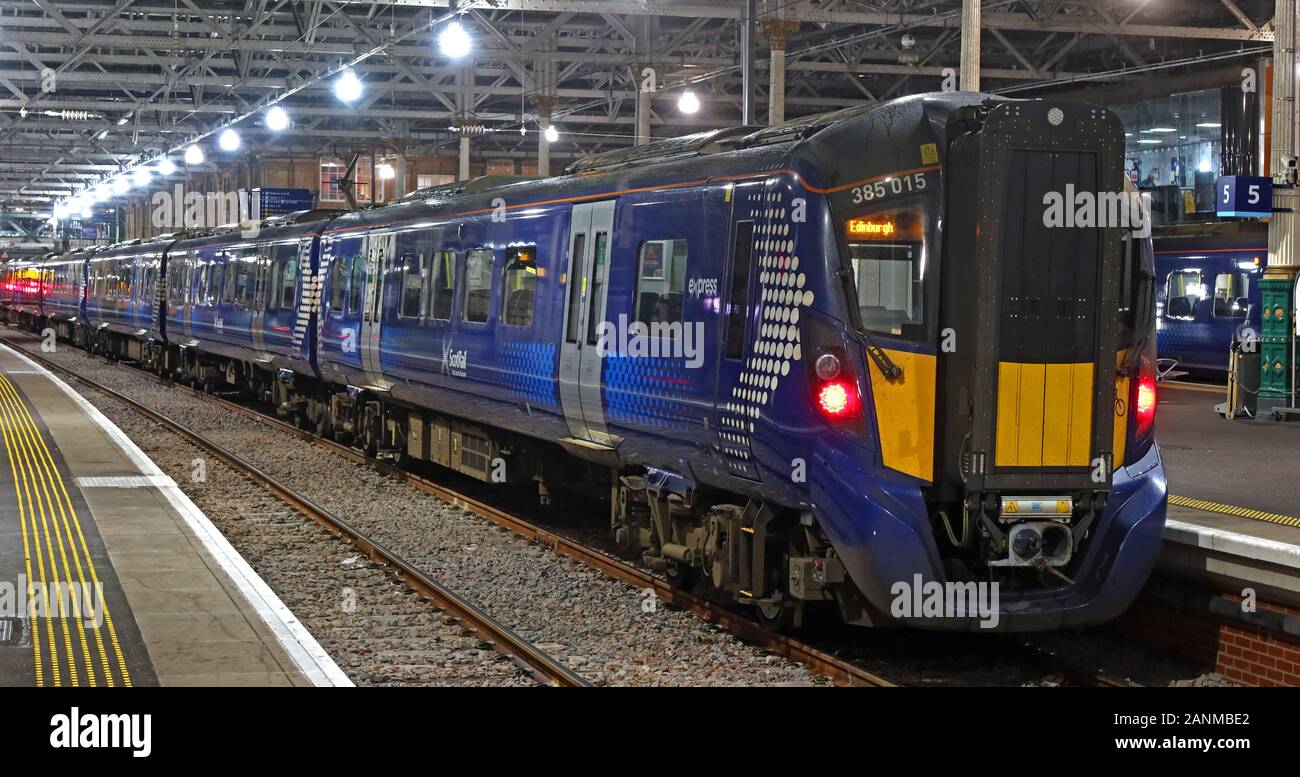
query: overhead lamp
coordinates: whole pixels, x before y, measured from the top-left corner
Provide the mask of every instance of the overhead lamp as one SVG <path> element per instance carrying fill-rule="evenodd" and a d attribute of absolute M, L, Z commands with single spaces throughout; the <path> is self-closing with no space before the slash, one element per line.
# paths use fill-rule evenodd
<path fill-rule="evenodd" d="M 135 186 L 143 187 L 148 185 L 152 179 L 152 175 L 147 168 L 141 167 L 135 170 L 132 177 L 132 180 Z"/>
<path fill-rule="evenodd" d="M 552 126 L 547 126 L 544 132 L 544 136 L 547 142 L 552 143 L 556 142 L 559 137 L 559 133 L 555 126 L 551 125 Z"/>
<path fill-rule="evenodd" d="M 176 170 L 176 165 L 169 158 L 164 157 L 158 161 L 157 170 L 160 176 L 165 177 L 173 174 Z"/>
<path fill-rule="evenodd" d="M 471 38 L 460 22 L 452 21 L 444 26 L 438 36 L 439 47 L 442 54 L 453 59 L 458 59 L 468 54 L 472 46 Z"/>
<path fill-rule="evenodd" d="M 186 148 L 183 159 L 187 165 L 198 165 L 204 162 L 205 156 L 202 150 L 198 145 L 192 144 Z"/>
<path fill-rule="evenodd" d="M 114 179 L 112 185 L 113 192 L 117 195 L 120 196 L 127 194 L 131 188 L 131 184 L 125 176 L 121 176 Z"/>
<path fill-rule="evenodd" d="M 1222 123 L 1216 122 L 1203 122 L 1196 124 L 1196 127 L 1201 128 L 1220 128 Z"/>
<path fill-rule="evenodd" d="M 687 89 L 680 97 L 678 103 L 678 107 L 681 112 L 689 114 L 694 114 L 700 109 L 700 101 L 693 91 Z"/>
<path fill-rule="evenodd" d="M 273 105 L 267 112 L 265 118 L 265 125 L 270 129 L 277 132 L 284 130 L 288 125 L 289 120 L 287 114 L 283 108 L 278 105 Z"/>
<path fill-rule="evenodd" d="M 218 145 L 223 151 L 230 152 L 236 151 L 240 146 L 240 135 L 233 129 L 228 128 L 221 133 L 218 140 Z"/>
<path fill-rule="evenodd" d="M 81 219 L 88 219 L 92 218 L 93 214 L 91 207 L 88 204 L 81 209 L 80 213 Z"/>
<path fill-rule="evenodd" d="M 363 86 L 361 81 L 350 68 L 342 72 L 335 83 L 335 96 L 344 103 L 351 103 L 359 99 L 363 91 Z"/>
<path fill-rule="evenodd" d="M 377 166 L 377 170 L 380 180 L 392 180 L 395 176 L 395 171 L 392 165 L 386 163 L 382 163 Z"/>

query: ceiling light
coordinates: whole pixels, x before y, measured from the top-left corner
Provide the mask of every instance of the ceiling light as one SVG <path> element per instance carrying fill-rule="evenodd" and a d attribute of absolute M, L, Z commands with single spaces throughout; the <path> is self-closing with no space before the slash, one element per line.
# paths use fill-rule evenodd
<path fill-rule="evenodd" d="M 1196 127 L 1201 128 L 1220 128 L 1221 124 L 1217 122 L 1204 122 L 1196 124 Z"/>
<path fill-rule="evenodd" d="M 236 151 L 240 145 L 240 138 L 237 132 L 232 129 L 226 129 L 219 135 L 218 145 L 223 151 L 230 152 Z"/>
<path fill-rule="evenodd" d="M 342 72 L 335 83 L 335 93 L 337 98 L 345 103 L 351 103 L 360 98 L 363 88 L 361 81 L 350 68 Z"/>
<path fill-rule="evenodd" d="M 551 142 L 552 143 L 557 141 L 559 136 L 558 131 L 554 125 L 546 127 L 544 132 L 544 136 L 547 142 Z"/>
<path fill-rule="evenodd" d="M 288 116 L 284 109 L 278 105 L 274 105 L 266 112 L 265 123 L 268 128 L 274 131 L 283 131 L 288 125 Z"/>
<path fill-rule="evenodd" d="M 459 22 L 453 21 L 443 27 L 438 37 L 439 48 L 443 55 L 455 59 L 460 58 L 469 53 L 472 43 L 469 35 Z"/>
<path fill-rule="evenodd" d="M 119 196 L 124 195 L 130 190 L 131 184 L 124 175 L 113 180 L 112 187 L 114 193 Z"/>
<path fill-rule="evenodd" d="M 1155 127 L 1142 131 L 1145 133 L 1172 133 L 1177 131 L 1176 128 L 1162 127 Z"/>
<path fill-rule="evenodd" d="M 80 213 L 81 219 L 90 219 L 93 215 L 90 205 L 87 205 L 81 209 Z"/>
<path fill-rule="evenodd" d="M 679 97 L 678 107 L 683 113 L 692 114 L 696 113 L 700 107 L 700 101 L 693 91 L 687 90 Z"/>
<path fill-rule="evenodd" d="M 1162 141 L 1155 139 L 1141 139 L 1136 142 L 1143 144 L 1161 144 Z"/>
<path fill-rule="evenodd" d="M 395 170 L 390 164 L 382 163 L 377 166 L 377 170 L 380 180 L 392 180 L 395 176 Z"/>
<path fill-rule="evenodd" d="M 134 171 L 132 180 L 135 185 L 142 187 L 146 186 L 150 183 L 152 176 L 148 169 L 141 167 Z"/>
<path fill-rule="evenodd" d="M 198 165 L 203 163 L 205 157 L 203 151 L 199 146 L 192 144 L 184 151 L 184 160 L 187 165 Z"/>
<path fill-rule="evenodd" d="M 166 157 L 164 157 L 158 161 L 157 168 L 159 175 L 165 177 L 173 174 L 176 170 L 176 164 Z"/>

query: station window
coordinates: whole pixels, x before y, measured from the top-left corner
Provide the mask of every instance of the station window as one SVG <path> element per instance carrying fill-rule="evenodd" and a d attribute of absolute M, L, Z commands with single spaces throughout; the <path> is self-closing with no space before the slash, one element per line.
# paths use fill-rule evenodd
<path fill-rule="evenodd" d="M 924 320 L 924 275 L 926 267 L 925 208 L 921 205 L 908 205 L 846 219 L 844 228 L 860 321 L 864 329 L 896 336 L 922 337 Z"/>
<path fill-rule="evenodd" d="M 1166 296 L 1163 314 L 1165 318 L 1177 320 L 1195 320 L 1197 303 L 1207 296 L 1200 270 L 1178 270 L 1170 273 L 1166 280 Z"/>
<path fill-rule="evenodd" d="M 465 321 L 479 323 L 486 322 L 489 316 L 492 274 L 494 255 L 491 249 L 480 248 L 469 250 L 466 255 L 465 266 L 465 294 L 463 306 Z"/>
<path fill-rule="evenodd" d="M 451 317 L 454 295 L 455 263 L 455 252 L 447 250 L 434 253 L 431 270 L 430 299 L 428 305 L 428 316 L 436 320 L 449 320 Z"/>
<path fill-rule="evenodd" d="M 641 243 L 638 256 L 638 273 L 636 303 L 637 320 L 646 324 L 657 323 L 679 323 L 682 319 L 682 313 L 685 296 L 688 247 L 685 239 L 649 240 Z"/>
<path fill-rule="evenodd" d="M 529 326 L 532 321 L 537 272 L 536 246 L 516 246 L 507 249 L 502 288 L 502 317 L 504 324 L 514 326 Z"/>
<path fill-rule="evenodd" d="M 1242 319 L 1247 317 L 1249 305 L 1249 276 L 1244 272 L 1219 273 L 1215 278 L 1213 305 L 1213 316 L 1217 318 Z"/>

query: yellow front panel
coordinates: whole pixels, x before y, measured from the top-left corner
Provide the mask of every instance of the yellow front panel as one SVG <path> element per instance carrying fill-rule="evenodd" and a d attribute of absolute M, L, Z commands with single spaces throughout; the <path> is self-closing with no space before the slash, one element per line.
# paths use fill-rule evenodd
<path fill-rule="evenodd" d="M 1019 407 L 1014 417 L 1017 430 L 1018 462 L 1011 466 L 1039 467 L 1042 462 L 1042 451 L 1046 365 L 1040 364 L 1022 364 L 1020 372 Z"/>
<path fill-rule="evenodd" d="M 995 429 L 995 465 L 1001 467 L 1072 467 L 1090 465 L 1094 367 L 1091 363 L 1069 364 L 1027 364 L 1000 362 L 999 367 L 997 415 Z"/>
<path fill-rule="evenodd" d="M 902 378 L 887 382 L 873 360 L 868 356 L 873 401 L 883 461 L 886 467 L 929 481 L 933 479 L 935 406 L 937 360 L 935 355 L 885 349 L 890 359 L 903 370 Z"/>

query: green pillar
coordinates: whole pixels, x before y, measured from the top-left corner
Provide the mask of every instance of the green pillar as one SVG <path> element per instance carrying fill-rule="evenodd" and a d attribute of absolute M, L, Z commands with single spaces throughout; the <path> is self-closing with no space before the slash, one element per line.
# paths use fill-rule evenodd
<path fill-rule="evenodd" d="M 1262 301 L 1260 343 L 1260 357 L 1259 410 L 1264 413 L 1271 407 L 1288 405 L 1291 397 L 1291 340 L 1294 327 L 1293 294 L 1296 272 L 1295 268 L 1269 268 L 1260 283 Z"/>

